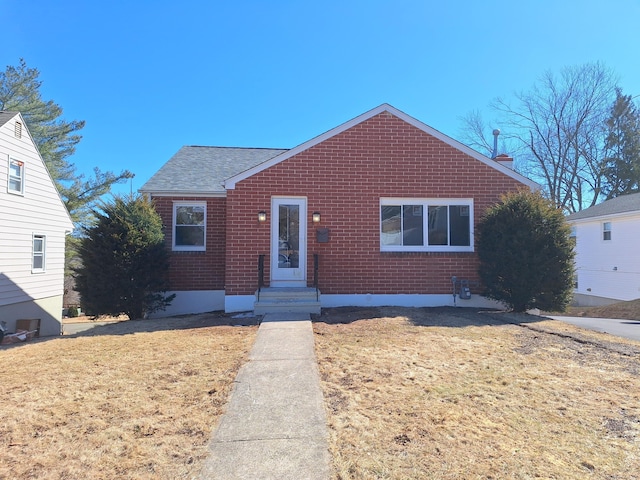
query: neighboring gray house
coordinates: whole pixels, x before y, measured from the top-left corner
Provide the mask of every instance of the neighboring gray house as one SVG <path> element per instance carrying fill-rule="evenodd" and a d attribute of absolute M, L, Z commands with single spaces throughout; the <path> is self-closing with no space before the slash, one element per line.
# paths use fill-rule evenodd
<path fill-rule="evenodd" d="M 640 298 L 640 256 L 637 245 L 640 238 L 640 193 L 617 197 L 568 216 L 567 220 L 576 239 L 576 266 L 577 284 L 574 295 L 574 303 L 581 306 L 600 305 Z"/>
<path fill-rule="evenodd" d="M 73 230 L 73 223 L 20 113 L 0 111 L 0 320 L 5 321 L 9 331 L 15 331 L 17 325 L 25 325 L 20 320 L 29 320 L 30 327 L 39 324 L 40 335 L 59 335 L 61 331 L 65 253 L 65 236 Z"/>

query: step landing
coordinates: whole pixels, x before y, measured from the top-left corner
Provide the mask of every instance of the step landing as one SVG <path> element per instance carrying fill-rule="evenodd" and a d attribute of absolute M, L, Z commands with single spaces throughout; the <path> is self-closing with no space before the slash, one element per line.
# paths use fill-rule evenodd
<path fill-rule="evenodd" d="M 254 314 L 261 315 L 277 313 L 297 313 L 320 314 L 321 309 L 320 304 L 320 294 L 314 287 L 264 287 L 258 292 L 256 292 L 256 300 L 254 303 Z"/>

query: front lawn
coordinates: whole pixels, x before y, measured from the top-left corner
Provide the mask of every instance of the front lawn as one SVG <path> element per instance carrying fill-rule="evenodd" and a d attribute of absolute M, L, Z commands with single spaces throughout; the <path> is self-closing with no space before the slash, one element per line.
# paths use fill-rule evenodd
<path fill-rule="evenodd" d="M 231 385 L 255 338 L 257 327 L 234 327 L 232 318 L 214 314 L 182 318 L 129 321 L 101 327 L 77 336 L 43 339 L 0 349 L 0 459 L 0 479 L 173 479 L 198 477 L 213 430 L 227 400 Z"/>
<path fill-rule="evenodd" d="M 316 350 L 329 421 L 330 443 L 336 479 L 522 479 L 537 478 L 622 480 L 636 478 L 640 467 L 640 343 L 529 316 L 482 312 L 466 308 L 420 309 L 373 308 L 369 309 L 326 309 L 314 319 Z M 234 327 L 231 317 L 215 314 L 173 319 L 128 321 L 102 327 L 76 336 L 36 340 L 19 345 L 0 348 L 0 443 L 2 450 L 0 479 L 166 479 L 197 478 L 213 431 L 223 410 L 235 377 L 255 339 L 257 326 Z"/>
<path fill-rule="evenodd" d="M 635 479 L 640 471 L 640 343 L 624 340 L 552 321 L 522 315 L 479 313 L 470 309 L 331 309 L 323 311 L 314 325 L 318 361 L 329 418 L 331 450 L 338 479 L 519 479 L 542 478 L 571 479 Z M 521 325 L 505 323 L 514 317 Z"/>

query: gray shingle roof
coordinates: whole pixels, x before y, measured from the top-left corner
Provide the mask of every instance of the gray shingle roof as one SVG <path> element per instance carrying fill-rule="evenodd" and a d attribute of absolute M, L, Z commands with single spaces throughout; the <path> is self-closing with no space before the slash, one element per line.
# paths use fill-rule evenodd
<path fill-rule="evenodd" d="M 628 212 L 639 211 L 640 213 L 640 193 L 636 193 L 634 194 L 629 194 L 617 197 L 572 214 L 567 217 L 568 221 L 591 218 L 603 216 L 619 214 Z"/>
<path fill-rule="evenodd" d="M 224 184 L 225 180 L 287 151 L 287 149 L 249 148 L 194 146 L 184 146 L 159 169 L 139 190 L 144 193 L 167 193 L 214 194 L 225 193 Z"/>
<path fill-rule="evenodd" d="M 17 112 L 1 111 L 0 112 L 0 126 L 2 126 L 6 123 L 11 119 L 15 117 L 18 113 Z"/>

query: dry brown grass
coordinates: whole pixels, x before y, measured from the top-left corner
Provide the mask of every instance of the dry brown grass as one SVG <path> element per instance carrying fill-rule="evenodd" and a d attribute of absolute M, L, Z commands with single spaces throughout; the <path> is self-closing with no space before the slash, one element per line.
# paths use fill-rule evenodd
<path fill-rule="evenodd" d="M 584 317 L 605 318 L 625 319 L 634 320 L 640 320 L 640 299 L 630 301 L 618 302 L 610 305 L 594 307 L 569 307 L 566 312 L 558 314 Z"/>
<path fill-rule="evenodd" d="M 331 448 L 337 479 L 518 479 L 541 478 L 566 479 L 635 479 L 640 469 L 640 344 L 536 317 L 483 313 L 462 309 L 381 309 L 364 310 L 332 309 L 324 311 L 314 324 L 316 350 L 329 419 Z M 522 326 L 504 323 L 508 320 L 523 321 Z"/>
<path fill-rule="evenodd" d="M 206 454 L 211 433 L 226 402 L 230 387 L 254 340 L 256 327 L 233 327 L 228 324 L 238 322 L 223 315 L 203 315 L 186 318 L 124 322 L 98 328 L 90 334 L 36 341 L 0 349 L 0 459 L 0 479 L 172 479 L 197 477 Z"/>

